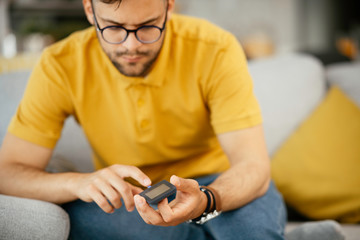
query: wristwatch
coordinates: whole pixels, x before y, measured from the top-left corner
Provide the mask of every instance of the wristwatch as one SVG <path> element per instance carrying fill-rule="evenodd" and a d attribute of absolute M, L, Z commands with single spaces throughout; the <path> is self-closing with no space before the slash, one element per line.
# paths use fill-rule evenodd
<path fill-rule="evenodd" d="M 220 198 L 216 191 L 213 188 L 204 186 L 200 186 L 200 190 L 205 193 L 205 194 L 207 198 L 207 205 L 205 211 L 198 217 L 194 219 L 187 221 L 189 223 L 195 223 L 201 225 L 214 218 L 220 215 L 221 213 L 221 205 Z M 211 204 L 212 203 L 213 203 L 211 209 L 210 210 Z"/>

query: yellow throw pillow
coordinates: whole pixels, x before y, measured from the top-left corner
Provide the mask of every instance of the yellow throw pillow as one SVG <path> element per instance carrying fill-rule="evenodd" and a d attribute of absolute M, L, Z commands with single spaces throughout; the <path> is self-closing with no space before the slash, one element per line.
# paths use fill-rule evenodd
<path fill-rule="evenodd" d="M 332 87 L 324 100 L 305 122 L 295 131 L 274 156 L 272 160 L 272 176 L 278 188 L 288 205 L 294 208 L 305 216 L 315 219 L 335 219 L 342 222 L 360 222 L 360 109 L 337 87 Z"/>

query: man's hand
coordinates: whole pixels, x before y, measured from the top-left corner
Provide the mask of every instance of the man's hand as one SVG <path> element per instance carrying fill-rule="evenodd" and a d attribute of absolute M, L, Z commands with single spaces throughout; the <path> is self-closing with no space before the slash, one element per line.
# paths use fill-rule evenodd
<path fill-rule="evenodd" d="M 95 172 L 80 176 L 78 179 L 78 183 L 76 186 L 76 193 L 77 197 L 84 201 L 89 202 L 93 201 L 104 211 L 108 213 L 114 212 L 114 209 L 120 208 L 122 204 L 121 200 L 122 198 L 128 211 L 134 211 L 134 196 L 142 191 L 142 189 L 132 185 L 124 180 L 124 178 L 129 177 L 134 179 L 144 186 L 148 186 L 151 184 L 151 180 L 139 169 L 133 166 L 119 165 L 113 165 L 109 167 L 99 170 Z"/>
<path fill-rule="evenodd" d="M 171 183 L 176 186 L 177 190 L 177 195 L 175 200 L 169 204 L 166 198 L 158 204 L 158 210 L 155 210 L 147 204 L 145 199 L 139 195 L 137 195 L 134 197 L 137 210 L 145 222 L 149 224 L 163 226 L 174 226 L 199 216 L 204 212 L 207 203 L 207 199 L 205 194 L 200 191 L 198 183 L 194 180 L 188 179 L 184 179 L 176 176 L 172 176 L 170 180 Z"/>

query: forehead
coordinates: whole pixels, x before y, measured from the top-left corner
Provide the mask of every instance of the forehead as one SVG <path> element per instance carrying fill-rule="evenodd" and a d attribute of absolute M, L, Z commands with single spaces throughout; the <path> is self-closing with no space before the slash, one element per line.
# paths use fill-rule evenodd
<path fill-rule="evenodd" d="M 147 19 L 158 17 L 164 13 L 166 5 L 166 1 L 162 0 L 123 0 L 120 4 L 117 1 L 111 4 L 104 3 L 100 1 L 96 1 L 95 7 L 95 11 L 98 15 L 123 23 L 130 24 L 128 25 L 134 24 L 134 25 Z"/>

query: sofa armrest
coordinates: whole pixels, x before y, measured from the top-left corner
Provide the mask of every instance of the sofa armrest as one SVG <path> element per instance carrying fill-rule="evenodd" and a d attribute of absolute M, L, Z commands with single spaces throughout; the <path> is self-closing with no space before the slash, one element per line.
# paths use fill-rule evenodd
<path fill-rule="evenodd" d="M 254 81 L 254 90 L 261 107 L 264 121 L 264 128 L 266 141 L 270 155 L 273 155 L 277 149 L 306 117 L 312 112 L 324 96 L 326 91 L 325 76 L 324 69 L 321 63 L 315 58 L 309 55 L 296 54 L 282 55 L 251 61 L 249 63 L 249 69 Z"/>

